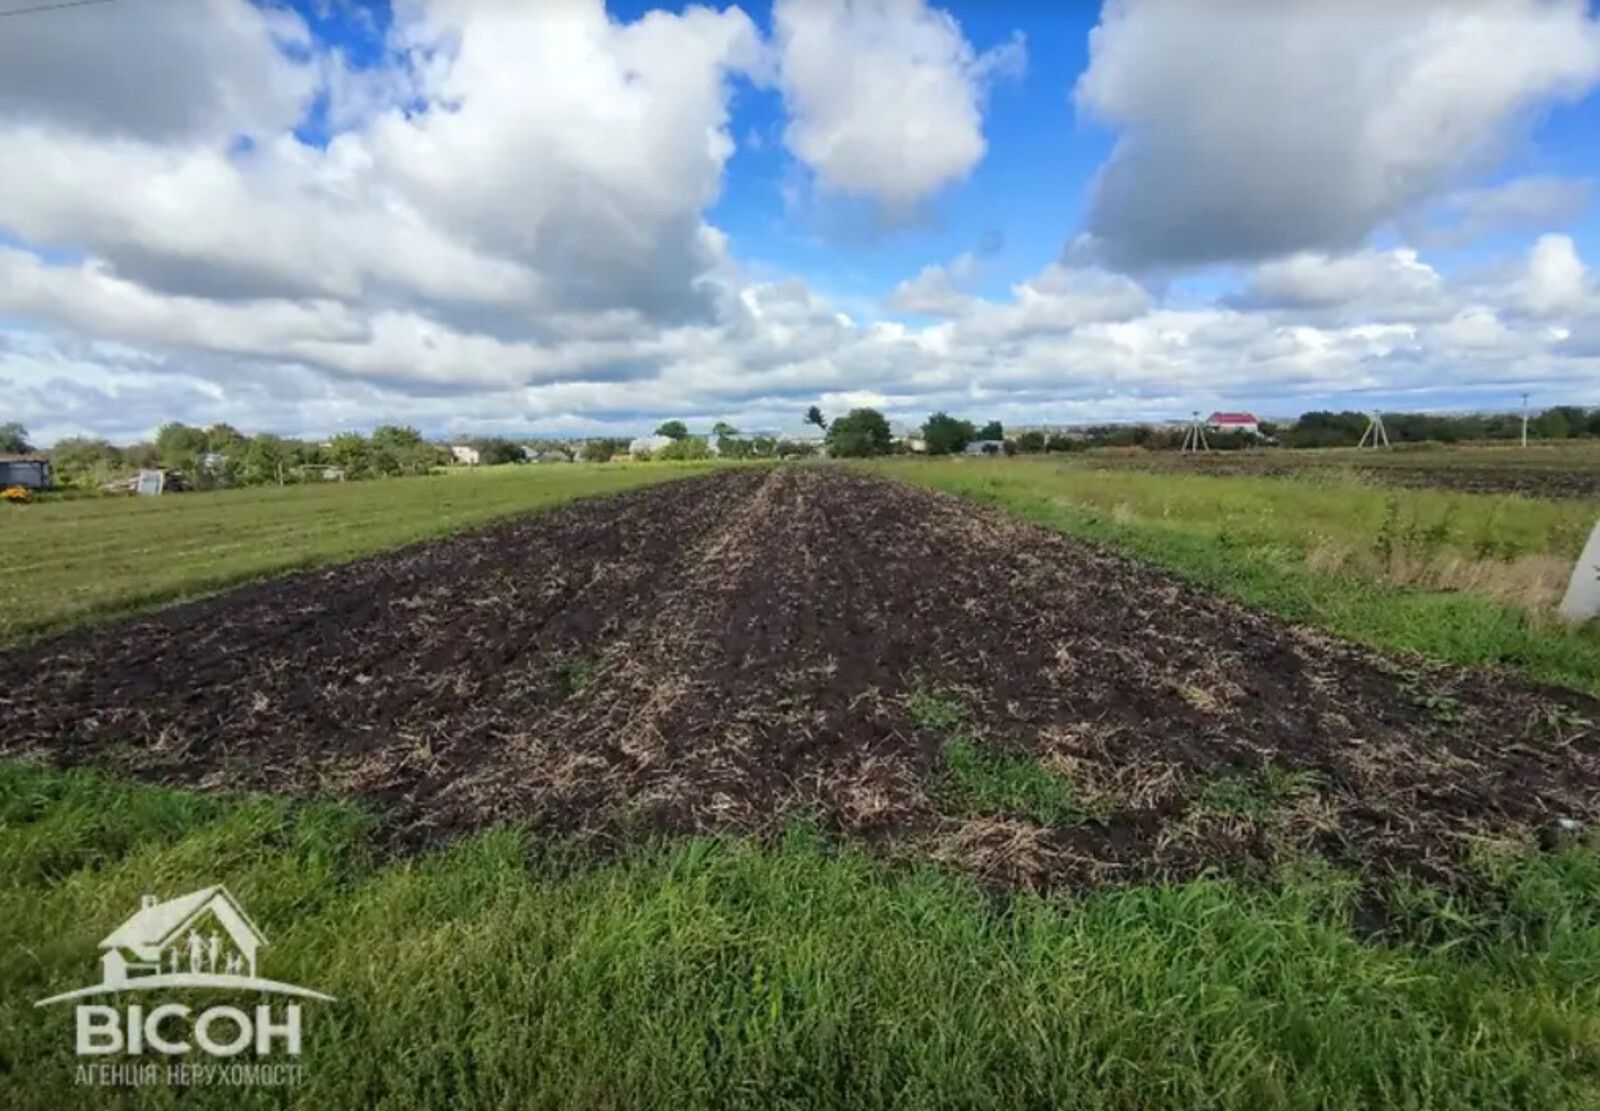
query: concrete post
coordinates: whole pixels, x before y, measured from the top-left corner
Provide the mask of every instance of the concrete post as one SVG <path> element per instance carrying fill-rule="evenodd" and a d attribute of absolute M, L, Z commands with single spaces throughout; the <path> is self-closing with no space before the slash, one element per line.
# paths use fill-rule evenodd
<path fill-rule="evenodd" d="M 1575 567 L 1571 581 L 1559 611 L 1562 618 L 1572 622 L 1581 622 L 1600 616 L 1600 523 L 1597 523 Z"/>

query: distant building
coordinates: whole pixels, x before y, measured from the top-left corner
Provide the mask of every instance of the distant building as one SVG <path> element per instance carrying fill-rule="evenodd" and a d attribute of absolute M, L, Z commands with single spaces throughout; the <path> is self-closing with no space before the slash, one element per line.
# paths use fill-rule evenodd
<path fill-rule="evenodd" d="M 657 434 L 634 439 L 630 444 L 628 450 L 630 455 L 639 456 L 652 454 L 668 446 L 674 442 L 673 438 Z"/>
<path fill-rule="evenodd" d="M 39 455 L 0 455 L 0 489 L 19 487 L 32 490 L 49 489 L 53 484 L 52 468 L 48 459 Z"/>
<path fill-rule="evenodd" d="M 1247 412 L 1213 412 L 1207 419 L 1208 430 L 1220 433 L 1241 433 L 1252 436 L 1260 435 L 1259 422 L 1256 416 Z"/>
<path fill-rule="evenodd" d="M 1005 440 L 974 440 L 967 444 L 963 453 L 968 456 L 994 456 L 1003 455 L 1005 450 Z"/>
<path fill-rule="evenodd" d="M 478 449 L 467 445 L 453 445 L 450 450 L 455 461 L 459 465 L 477 466 L 481 461 L 481 454 Z"/>
<path fill-rule="evenodd" d="M 924 453 L 926 449 L 926 444 L 920 428 L 903 425 L 892 427 L 892 441 L 906 452 L 911 453 Z"/>

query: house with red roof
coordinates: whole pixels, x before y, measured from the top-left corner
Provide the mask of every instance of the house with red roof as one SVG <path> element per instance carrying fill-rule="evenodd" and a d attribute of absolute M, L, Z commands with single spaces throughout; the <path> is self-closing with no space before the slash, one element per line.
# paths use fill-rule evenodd
<path fill-rule="evenodd" d="M 1208 430 L 1220 433 L 1242 433 L 1253 436 L 1260 435 L 1259 420 L 1255 415 L 1247 412 L 1219 412 L 1211 413 L 1207 421 Z"/>

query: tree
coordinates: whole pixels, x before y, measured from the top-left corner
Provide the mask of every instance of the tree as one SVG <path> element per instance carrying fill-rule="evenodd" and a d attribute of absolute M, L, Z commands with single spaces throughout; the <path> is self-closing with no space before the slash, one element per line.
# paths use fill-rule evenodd
<path fill-rule="evenodd" d="M 413 427 L 394 425 L 380 425 L 372 431 L 371 440 L 375 443 L 398 448 L 413 448 L 424 443 L 421 433 Z"/>
<path fill-rule="evenodd" d="M 64 482 L 72 483 L 79 482 L 90 485 L 101 485 L 115 478 L 125 467 L 122 455 L 113 445 L 103 439 L 81 438 L 69 438 L 58 441 L 51 451 L 51 463 L 56 476 Z"/>
<path fill-rule="evenodd" d="M 503 438 L 486 438 L 475 442 L 473 446 L 480 452 L 480 462 L 485 465 L 492 465 L 523 462 L 526 458 L 520 445 Z"/>
<path fill-rule="evenodd" d="M 1356 446 L 1368 426 L 1369 419 L 1366 414 L 1350 411 L 1336 413 L 1328 411 L 1314 411 L 1303 414 L 1281 437 L 1289 447 L 1317 447 Z"/>
<path fill-rule="evenodd" d="M 986 441 L 1004 440 L 1004 434 L 1001 422 L 996 420 L 992 420 L 976 432 L 974 439 Z"/>
<path fill-rule="evenodd" d="M 719 439 L 738 435 L 738 429 L 726 421 L 718 421 L 713 426 L 711 430 L 712 437 Z"/>
<path fill-rule="evenodd" d="M 237 429 L 225 423 L 219 423 L 211 426 L 205 430 L 205 441 L 206 451 L 221 454 L 234 454 L 245 449 L 248 441 Z"/>
<path fill-rule="evenodd" d="M 331 464 L 343 470 L 348 478 L 355 479 L 369 476 L 372 470 L 370 458 L 369 444 L 365 438 L 355 433 L 342 433 L 333 437 L 326 452 L 327 458 Z"/>
<path fill-rule="evenodd" d="M 755 445 L 753 441 L 734 435 L 721 435 L 716 438 L 717 451 L 720 457 L 728 459 L 742 459 L 751 457 L 754 453 Z"/>
<path fill-rule="evenodd" d="M 582 450 L 582 457 L 585 462 L 608 462 L 615 458 L 627 454 L 630 440 L 619 438 L 596 438 L 586 442 Z"/>
<path fill-rule="evenodd" d="M 286 480 L 290 461 L 290 450 L 285 441 L 274 435 L 263 433 L 252 438 L 245 447 L 241 470 L 241 478 L 245 483 L 254 485 L 275 484 Z"/>
<path fill-rule="evenodd" d="M 1564 439 L 1581 433 L 1587 422 L 1587 415 L 1583 409 L 1572 406 L 1559 406 L 1547 410 L 1532 422 L 1533 433 L 1540 439 Z"/>
<path fill-rule="evenodd" d="M 1016 443 L 1017 450 L 1023 453 L 1039 453 L 1044 451 L 1046 446 L 1046 434 L 1042 431 L 1034 430 L 1021 433 L 1017 438 Z"/>
<path fill-rule="evenodd" d="M 685 436 L 680 438 L 656 451 L 652 457 L 656 460 L 671 461 L 702 460 L 710 457 L 710 451 L 705 438 Z"/>
<path fill-rule="evenodd" d="M 130 470 L 144 470 L 157 468 L 160 464 L 159 451 L 152 442 L 140 442 L 123 449 L 121 453 L 123 465 Z"/>
<path fill-rule="evenodd" d="M 199 456 L 207 451 L 207 436 L 204 430 L 177 422 L 171 422 L 158 429 L 155 444 L 162 466 L 169 469 L 194 472 Z"/>
<path fill-rule="evenodd" d="M 804 423 L 816 425 L 821 430 L 826 433 L 828 429 L 828 424 L 819 408 L 814 405 L 808 409 L 804 419 Z"/>
<path fill-rule="evenodd" d="M 682 420 L 669 420 L 661 424 L 656 430 L 655 435 L 663 436 L 676 441 L 680 441 L 688 437 L 689 433 L 687 428 Z"/>
<path fill-rule="evenodd" d="M 889 424 L 883 414 L 872 408 L 858 408 L 850 411 L 846 416 L 835 419 L 827 430 L 826 439 L 830 455 L 840 457 L 867 457 L 890 454 L 893 439 Z"/>
<path fill-rule="evenodd" d="M 26 454 L 33 450 L 27 439 L 27 430 L 22 424 L 15 422 L 8 422 L 0 425 L 0 453 L 15 454 Z"/>
<path fill-rule="evenodd" d="M 371 444 L 378 469 L 391 474 L 413 474 L 426 473 L 441 462 L 440 450 L 426 441 L 418 430 L 410 426 L 382 425 L 373 430 Z"/>
<path fill-rule="evenodd" d="M 974 437 L 974 429 L 970 422 L 952 417 L 941 411 L 931 415 L 923 425 L 922 433 L 927 453 L 931 455 L 960 454 Z"/>

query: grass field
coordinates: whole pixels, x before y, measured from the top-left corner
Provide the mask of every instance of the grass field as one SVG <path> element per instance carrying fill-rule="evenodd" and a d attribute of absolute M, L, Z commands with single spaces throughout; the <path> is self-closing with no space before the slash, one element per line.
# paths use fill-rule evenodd
<path fill-rule="evenodd" d="M 22 636 L 59 629 L 85 618 L 115 614 L 195 596 L 263 576 L 353 558 L 568 500 L 696 474 L 705 464 L 612 465 L 466 468 L 435 476 L 337 484 L 255 488 L 155 498 L 98 498 L 49 501 L 25 507 L 0 506 L 5 545 L 0 554 L 0 645 Z"/>
<path fill-rule="evenodd" d="M 1107 471 L 1054 460 L 906 460 L 874 464 L 884 472 L 999 507 L 1048 527 L 1105 542 L 1272 612 L 1379 648 L 1417 652 L 1455 663 L 1509 665 L 1543 681 L 1600 693 L 1600 629 L 1566 629 L 1550 615 L 1600 509 L 1600 503 L 1381 487 L 1335 476 L 1290 479 Z"/>
<path fill-rule="evenodd" d="M 1353 889 L 1336 875 L 1307 869 L 1266 888 L 1212 881 L 1102 893 L 1071 905 L 1026 895 L 1001 898 L 932 866 L 888 867 L 796 826 L 779 845 L 695 839 L 593 864 L 530 848 L 513 829 L 488 833 L 421 860 L 384 866 L 373 857 L 360 813 L 329 805 L 296 811 L 274 801 L 237 802 L 0 766 L 0 980 L 0 1084 L 8 1108 L 102 1106 L 105 1090 L 74 1086 L 71 1008 L 32 1009 L 28 1001 L 93 980 L 96 942 L 147 890 L 167 894 L 225 881 L 268 933 L 270 975 L 334 994 L 337 1003 L 307 1005 L 303 1083 L 293 1089 L 190 1088 L 184 1106 L 980 1107 L 985 1106 L 1183 1107 L 1572 1106 L 1600 1099 L 1600 863 L 1591 852 L 1542 859 L 1500 871 L 1478 905 L 1415 891 L 1395 903 L 1396 927 L 1376 940 L 1351 929 Z M 174 1091 L 158 1086 L 127 1093 L 133 1106 L 175 1106 Z"/>
<path fill-rule="evenodd" d="M 264 974 L 333 994 L 336 1004 L 307 1004 L 303 1083 L 289 1089 L 155 1087 L 115 1093 L 128 1106 L 877 1107 L 1559 1107 L 1600 1105 L 1600 857 L 1589 843 L 1555 854 L 1483 853 L 1470 886 L 1450 892 L 1406 882 L 1376 893 L 1316 859 L 1290 859 L 1263 883 L 1220 878 L 1049 896 L 987 888 L 942 866 L 879 856 L 797 820 L 775 839 L 676 839 L 601 856 L 501 826 L 423 856 L 396 856 L 375 815 L 346 804 L 196 794 L 4 761 L 0 786 L 0 1107 L 103 1106 L 111 1092 L 75 1085 L 71 1007 L 34 1009 L 32 1001 L 96 979 L 99 941 L 150 893 L 165 897 L 225 882 L 268 935 Z M 1269 610 L 1371 643 L 1468 663 L 1501 661 L 1553 682 L 1596 690 L 1600 638 L 1558 629 L 1487 588 L 1420 588 L 1361 544 L 1390 514 L 1391 492 L 1337 483 L 1105 474 L 1040 462 L 901 462 L 884 469 L 1119 547 Z M 12 637 L 207 591 L 288 568 L 347 558 L 572 497 L 685 474 L 654 467 L 534 469 L 141 502 L 74 502 L 16 510 L 7 584 L 0 595 L 0 630 Z M 1488 559 L 1558 558 L 1595 507 L 1417 492 L 1397 494 L 1396 549 L 1418 534 L 1429 559 L 1479 560 L 1478 537 L 1489 531 L 1515 549 Z M 947 789 L 964 805 L 1060 816 L 1074 808 L 1058 782 L 965 742 L 963 713 L 933 691 L 910 710 L 950 736 Z"/>

